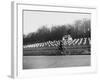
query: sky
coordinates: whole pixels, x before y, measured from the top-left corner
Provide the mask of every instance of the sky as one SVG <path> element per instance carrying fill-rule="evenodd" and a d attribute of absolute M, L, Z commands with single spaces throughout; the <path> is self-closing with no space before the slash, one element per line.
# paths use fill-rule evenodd
<path fill-rule="evenodd" d="M 54 12 L 50 12 L 36 11 L 24 11 L 23 17 L 24 21 L 23 25 L 24 27 L 24 34 L 26 35 L 32 32 L 36 32 L 39 28 L 43 26 L 48 26 L 46 27 L 51 28 L 53 24 L 54 25 L 62 25 L 66 24 L 64 25 L 71 24 L 75 24 L 73 23 L 77 20 L 81 20 L 85 18 L 90 19 L 91 17 L 91 15 L 90 14 L 86 14 L 82 13 L 84 14 L 80 13 L 82 14 L 78 13 L 64 13 Z"/>

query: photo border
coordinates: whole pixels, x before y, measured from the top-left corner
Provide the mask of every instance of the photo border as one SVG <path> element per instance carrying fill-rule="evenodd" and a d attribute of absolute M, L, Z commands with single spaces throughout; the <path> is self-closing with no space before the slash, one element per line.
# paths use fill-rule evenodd
<path fill-rule="evenodd" d="M 12 28 L 12 52 L 11 56 L 12 60 L 11 65 L 11 76 L 14 78 L 32 77 L 49 76 L 60 75 L 64 74 L 62 75 L 77 73 L 87 73 L 96 72 L 96 67 L 97 63 L 96 58 L 97 53 L 95 53 L 96 47 L 95 42 L 96 40 L 93 41 L 93 38 L 94 40 L 96 34 L 93 33 L 96 32 L 92 29 L 95 29 L 96 25 L 96 8 L 93 8 L 79 7 L 63 6 L 49 5 L 32 4 L 20 3 L 16 2 L 12 2 L 11 9 L 12 9 L 11 12 L 12 16 L 11 20 L 12 24 L 11 22 Z M 41 69 L 37 69 L 27 70 L 23 70 L 22 65 L 23 67 L 22 55 L 23 57 L 23 46 L 22 48 L 23 40 L 22 42 L 23 38 L 23 33 L 22 35 L 23 29 L 23 16 L 22 18 L 23 10 L 25 9 L 32 10 L 36 10 L 36 9 L 40 10 L 44 10 L 49 11 L 47 10 L 56 11 L 66 11 L 71 12 L 69 11 L 74 12 L 72 11 L 77 12 L 82 12 L 80 13 L 86 12 L 90 14 L 91 14 L 92 18 L 90 19 L 92 20 L 91 23 L 91 44 L 92 42 L 91 49 L 91 66 L 87 67 L 68 67 L 57 68 Z"/>

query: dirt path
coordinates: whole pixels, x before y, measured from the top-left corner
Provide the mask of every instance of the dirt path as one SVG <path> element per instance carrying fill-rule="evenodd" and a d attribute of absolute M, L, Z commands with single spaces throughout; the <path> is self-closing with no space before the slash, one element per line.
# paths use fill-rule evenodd
<path fill-rule="evenodd" d="M 91 62 L 90 55 L 72 55 L 68 56 L 69 55 L 65 56 L 24 56 L 23 59 L 23 68 L 26 69 L 30 69 L 45 68 L 49 68 L 64 67 L 69 67 L 84 66 L 89 66 Z"/>

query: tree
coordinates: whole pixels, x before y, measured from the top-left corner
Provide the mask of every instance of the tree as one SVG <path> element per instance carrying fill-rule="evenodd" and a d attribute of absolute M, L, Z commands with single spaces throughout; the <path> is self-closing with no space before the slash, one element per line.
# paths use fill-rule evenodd
<path fill-rule="evenodd" d="M 66 24 L 62 25 L 57 25 L 53 26 L 50 28 L 46 27 L 48 26 L 43 26 L 36 31 L 37 32 L 32 32 L 27 35 L 23 35 L 23 43 L 24 45 L 29 44 L 37 43 L 41 42 L 52 41 L 57 40 L 61 40 L 64 35 L 66 34 L 66 35 L 70 34 L 72 37 L 73 38 L 80 38 L 87 37 L 91 37 L 91 30 L 90 26 L 91 28 L 91 24 L 90 20 L 86 19 L 82 19 L 84 20 L 80 20 L 74 21 L 76 22 L 72 25 L 70 24 L 64 25 Z"/>

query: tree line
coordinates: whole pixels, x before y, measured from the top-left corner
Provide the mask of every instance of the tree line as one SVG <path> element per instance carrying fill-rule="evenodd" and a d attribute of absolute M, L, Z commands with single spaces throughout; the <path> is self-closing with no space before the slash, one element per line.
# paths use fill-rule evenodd
<path fill-rule="evenodd" d="M 72 36 L 73 40 L 74 38 L 78 38 L 91 37 L 91 27 L 90 29 L 91 23 L 89 19 L 83 19 L 81 20 L 74 21 L 76 22 L 74 24 L 70 24 L 64 25 L 66 24 L 62 25 L 57 25 L 53 26 L 50 28 L 46 27 L 48 26 L 43 26 L 39 28 L 36 32 L 32 32 L 27 35 L 23 35 L 23 43 L 24 45 L 29 44 L 37 43 L 41 42 L 52 41 L 57 40 L 61 40 L 64 35 L 68 35 L 68 34 Z"/>

